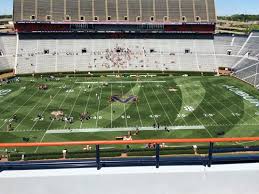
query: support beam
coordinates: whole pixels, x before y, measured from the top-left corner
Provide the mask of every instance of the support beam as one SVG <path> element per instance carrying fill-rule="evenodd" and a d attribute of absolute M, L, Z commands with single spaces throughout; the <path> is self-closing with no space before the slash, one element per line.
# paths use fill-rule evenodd
<path fill-rule="evenodd" d="M 159 168 L 160 164 L 160 144 L 156 144 L 156 168 Z"/>
<path fill-rule="evenodd" d="M 211 167 L 212 161 L 213 147 L 214 143 L 212 142 L 210 142 L 208 156 L 208 165 L 207 163 L 208 167 Z"/>
<path fill-rule="evenodd" d="M 99 145 L 96 145 L 96 160 L 97 170 L 100 170 L 101 169 L 100 158 L 100 150 Z"/>

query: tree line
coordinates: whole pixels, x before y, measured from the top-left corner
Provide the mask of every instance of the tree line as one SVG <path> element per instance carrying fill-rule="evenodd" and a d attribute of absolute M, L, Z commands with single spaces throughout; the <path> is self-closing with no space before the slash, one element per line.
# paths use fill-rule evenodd
<path fill-rule="evenodd" d="M 237 21 L 245 22 L 254 21 L 259 21 L 259 15 L 255 15 L 239 14 L 234 14 L 236 15 L 226 16 L 218 16 L 218 19 L 221 20 Z"/>
<path fill-rule="evenodd" d="M 12 18 L 12 15 L 0 15 L 0 19 L 8 18 Z"/>

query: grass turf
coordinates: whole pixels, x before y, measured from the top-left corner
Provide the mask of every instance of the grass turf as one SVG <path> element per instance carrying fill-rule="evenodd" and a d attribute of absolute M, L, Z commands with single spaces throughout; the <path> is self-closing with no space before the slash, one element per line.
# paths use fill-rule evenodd
<path fill-rule="evenodd" d="M 223 87 L 224 84 L 234 86 L 258 99 L 259 95 L 256 89 L 234 78 L 229 77 L 197 76 L 184 77 L 178 76 L 159 76 L 150 78 L 140 77 L 141 78 L 124 77 L 117 78 L 113 77 L 94 77 L 90 78 L 80 77 L 63 77 L 58 81 L 48 81 L 40 78 L 22 77 L 20 83 L 13 83 L 0 86 L 0 92 L 6 90 L 12 91 L 0 97 L 0 142 L 22 142 L 24 137 L 29 138 L 30 142 L 66 141 L 87 140 L 113 140 L 118 136 L 122 136 L 127 134 L 128 130 L 127 128 L 148 127 L 152 128 L 153 124 L 160 124 L 160 130 L 141 131 L 139 135 L 133 137 L 133 139 L 166 138 L 202 138 L 223 136 L 228 137 L 258 136 L 259 116 L 255 113 L 259 112 L 257 107 L 239 96 Z M 49 119 L 51 112 L 61 110 L 68 116 L 74 117 L 74 122 L 71 124 L 60 121 L 53 121 Z M 52 134 L 46 133 L 47 130 L 60 129 L 95 129 L 102 128 L 100 132 L 74 133 L 62 133 Z M 118 95 L 125 99 L 129 96 L 133 95 L 138 97 L 137 103 L 132 102 L 128 103 L 115 102 L 111 103 L 109 98 L 114 95 Z M 80 122 L 79 117 L 80 113 L 88 111 L 91 115 L 91 120 Z M 22 150 L 27 150 L 35 152 L 57 150 L 57 148 L 27 148 Z M 7 131 L 7 127 L 9 120 L 16 113 L 18 120 L 12 123 L 13 131 Z M 168 126 L 168 128 L 175 126 L 184 126 L 188 129 L 165 131 L 164 126 Z M 41 91 L 37 88 L 39 84 L 47 84 L 50 88 L 45 91 Z M 38 121 L 35 120 L 38 114 L 44 115 L 44 121 Z M 193 129 L 189 126 L 204 126 L 204 129 Z M 105 131 L 105 128 L 114 128 L 115 131 Z M 108 82 L 107 87 L 101 82 Z M 120 132 L 115 130 L 126 128 Z M 30 82 L 33 78 L 36 82 Z M 176 89 L 170 92 L 169 89 Z M 78 149 L 78 146 L 72 149 Z"/>

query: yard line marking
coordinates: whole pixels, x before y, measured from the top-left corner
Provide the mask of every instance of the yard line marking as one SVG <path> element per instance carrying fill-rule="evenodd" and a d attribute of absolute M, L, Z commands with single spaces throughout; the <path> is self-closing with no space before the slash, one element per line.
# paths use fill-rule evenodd
<path fill-rule="evenodd" d="M 46 130 L 42 137 L 40 141 L 40 144 L 42 142 L 45 137 L 45 136 L 47 133 L 47 132 Z M 35 153 L 38 151 L 39 147 L 38 145 L 34 152 Z"/>
<path fill-rule="evenodd" d="M 21 124 L 28 116 L 29 114 L 30 116 L 30 114 L 38 104 L 40 104 L 41 99 L 42 99 L 48 94 L 51 89 L 50 89 L 46 92 L 45 93 L 42 97 L 41 97 L 37 103 L 35 103 L 35 104 L 31 109 L 26 115 L 19 123 L 14 129 L 14 132 Z"/>
<path fill-rule="evenodd" d="M 24 104 L 20 106 L 13 114 L 13 115 L 17 113 L 23 106 L 24 105 L 34 96 L 40 91 L 38 89 L 35 93 L 30 96 L 31 97 L 27 99 L 25 103 L 22 103 Z M 0 127 L 1 129 L 3 127 L 6 122 L 4 122 Z"/>
<path fill-rule="evenodd" d="M 243 111 L 239 106 L 234 103 L 232 103 L 228 98 L 222 97 L 227 101 L 232 105 L 233 105 L 239 109 L 241 111 Z M 247 112 L 244 114 L 247 114 L 249 117 L 257 122 L 259 121 L 255 118 L 255 117 L 251 115 Z M 222 88 L 217 85 L 216 87 L 223 91 L 223 88 Z M 251 105 L 249 104 L 248 104 L 249 106 Z M 228 89 L 227 91 L 229 92 Z"/>
<path fill-rule="evenodd" d="M 200 107 L 204 115 L 205 113 L 206 115 L 206 112 L 200 104 L 199 108 Z M 215 124 L 219 124 L 211 117 L 209 117 L 211 121 L 212 120 Z M 215 111 L 221 114 L 215 107 L 210 105 L 214 110 L 217 110 Z M 203 100 L 207 105 L 208 103 L 205 99 L 204 97 Z M 199 93 L 193 92 L 196 94 L 200 96 L 201 97 L 202 97 Z M 226 118 L 223 116 L 222 114 L 223 118 Z M 190 93 L 188 92 L 187 92 L 188 94 Z M 194 89 L 193 91 L 195 91 Z"/>
<path fill-rule="evenodd" d="M 84 109 L 84 113 L 85 113 L 88 106 L 89 101 L 91 94 L 93 90 L 93 83 L 91 86 L 91 89 L 88 95 L 87 103 L 86 104 Z M 83 122 L 81 122 L 80 127 L 81 130 L 82 126 Z"/>
<path fill-rule="evenodd" d="M 60 105 L 58 109 L 62 109 L 61 108 L 63 105 L 65 101 L 70 93 L 68 91 L 66 95 L 65 96 L 65 97 Z M 54 118 L 50 123 L 47 129 L 48 130 L 49 130 L 51 126 L 54 121 Z M 73 84 L 71 88 L 72 89 L 73 88 L 75 84 Z"/>
<path fill-rule="evenodd" d="M 196 115 L 192 112 L 192 113 L 201 125 L 204 125 Z M 206 113 L 200 104 L 199 108 L 200 107 L 203 113 Z M 218 124 L 214 119 L 210 118 L 215 124 Z M 186 94 L 190 96 L 191 98 L 191 96 L 187 90 Z M 214 136 L 211 136 L 210 132 L 209 134 L 212 138 Z M 201 98 L 202 96 L 198 94 Z M 195 91 L 194 89 L 193 91 Z M 204 100 L 204 99 L 203 98 L 203 100 Z"/>
<path fill-rule="evenodd" d="M 154 91 L 153 87 L 151 85 L 151 88 L 153 92 L 153 95 L 154 93 L 157 99 L 165 114 L 171 126 L 172 124 L 173 126 L 173 124 L 170 119 L 167 113 L 164 108 L 164 107 L 161 102 L 160 100 Z M 149 85 L 150 85 L 150 84 L 149 83 Z"/>
<path fill-rule="evenodd" d="M 126 108 L 125 103 L 123 103 L 124 109 L 124 114 L 126 127 L 128 127 L 127 118 Z M 123 88 L 122 82 L 121 84 L 121 89 L 122 97 L 124 95 L 123 92 L 122 86 Z"/>
<path fill-rule="evenodd" d="M 214 107 L 213 104 L 211 102 L 204 100 L 206 104 L 208 104 L 218 113 L 223 117 L 221 118 L 223 118 L 228 122 L 231 124 L 234 124 L 226 117 L 216 108 L 215 109 L 215 105 Z M 223 104 L 221 103 L 217 100 L 217 98 L 216 98 L 212 95 L 209 95 L 213 98 L 216 99 L 216 101 L 220 104 Z M 215 121 L 211 116 L 210 118 Z"/>
<path fill-rule="evenodd" d="M 42 113 L 42 116 L 48 108 L 51 103 L 52 101 L 53 103 L 53 101 L 58 94 L 59 94 L 62 89 L 62 86 L 55 95 L 50 101 L 46 107 L 45 105 L 45 108 Z M 38 119 L 31 128 L 30 130 L 32 130 L 39 121 Z M 61 85 L 64 86 L 64 85 L 65 84 Z"/>
<path fill-rule="evenodd" d="M 174 107 L 175 111 L 177 111 L 177 108 L 176 107 L 169 96 L 168 95 L 164 90 L 162 86 L 161 88 L 162 90 L 169 100 L 172 106 Z M 182 119 L 187 126 L 188 124 L 183 117 Z M 175 122 L 174 120 L 173 125 L 175 124 L 176 120 L 175 118 Z"/>
<path fill-rule="evenodd" d="M 74 102 L 73 106 L 70 112 L 69 117 L 71 117 L 71 115 L 74 109 L 76 102 L 77 102 L 82 90 L 82 87 L 81 87 L 76 99 Z M 67 124 L 67 122 L 65 122 L 64 129 L 66 128 Z"/>
<path fill-rule="evenodd" d="M 112 100 L 111 102 L 111 106 L 110 104 L 111 108 L 111 127 L 112 129 L 113 121 L 112 123 L 113 119 L 113 113 L 112 104 Z M 112 96 L 112 83 L 111 85 L 111 98 Z"/>
<path fill-rule="evenodd" d="M 227 127 L 238 126 L 240 127 L 259 126 L 259 123 L 250 123 L 246 124 L 214 124 L 196 125 L 175 125 L 170 127 L 177 127 L 175 128 L 181 127 L 185 127 L 189 129 L 196 129 L 200 126 L 205 127 Z M 15 133 L 32 132 L 33 132 L 37 131 L 42 132 L 42 129 L 35 129 L 33 130 L 23 130 L 15 131 Z M 130 129 L 134 130 L 137 128 L 134 126 L 130 126 L 126 129 Z M 12 133 L 12 131 L 7 131 L 9 132 L 4 131 L 0 131 L 0 133 Z M 65 130 L 63 129 L 50 129 L 45 131 L 60 130 Z M 87 130 L 91 128 L 85 128 L 87 129 L 82 128 L 77 130 Z M 111 129 L 121 129 L 121 127 L 114 127 Z M 99 128 L 97 129 L 102 129 L 105 130 L 110 128 Z M 149 127 L 151 126 L 145 126 L 144 124 L 143 128 Z M 93 128 L 91 129 L 95 129 L 97 128 Z M 154 130 L 153 126 L 152 127 Z M 67 130 L 69 129 L 64 129 Z"/>
<path fill-rule="evenodd" d="M 53 134 L 72 133 L 84 133 L 101 132 L 117 132 L 130 131 L 134 131 L 137 129 L 134 127 L 122 127 L 124 128 L 118 127 L 120 128 L 95 128 L 77 129 L 54 129 L 46 131 L 46 134 Z M 199 126 L 168 126 L 166 127 L 170 130 L 203 130 L 207 129 L 203 126 L 197 125 Z M 142 131 L 157 131 L 153 126 L 150 126 L 146 127 L 139 127 L 139 130 Z M 164 131 L 163 127 L 162 129 L 161 127 L 160 131 Z"/>
<path fill-rule="evenodd" d="M 209 136 L 213 138 L 213 136 L 207 128 L 205 128 L 206 132 L 210 135 Z"/>
<path fill-rule="evenodd" d="M 102 94 L 102 90 L 103 88 L 101 84 L 101 89 L 100 96 L 98 96 L 99 101 L 97 114 L 96 121 L 96 129 L 98 125 L 99 116 L 99 112 L 101 100 Z"/>
<path fill-rule="evenodd" d="M 136 103 L 136 106 L 139 117 L 141 125 L 143 128 L 143 123 L 141 118 L 139 110 L 138 104 L 136 101 L 135 105 Z M 130 84 L 132 93 L 135 97 L 135 93 L 133 89 L 132 84 Z"/>
<path fill-rule="evenodd" d="M 149 102 L 146 96 L 144 89 L 141 88 L 140 91 L 141 89 L 143 93 L 146 100 L 151 113 L 153 116 L 154 121 L 157 126 L 157 122 L 155 116 L 154 118 L 154 114 L 152 110 Z"/>
<path fill-rule="evenodd" d="M 123 84 L 121 83 L 125 84 L 138 83 L 164 83 L 167 81 L 161 81 L 157 80 L 159 81 L 155 81 L 149 80 L 151 81 L 111 81 L 103 82 L 105 81 L 97 82 L 99 81 L 93 82 L 76 82 L 74 83 L 81 84 L 106 84 L 104 83 L 113 84 Z"/>
<path fill-rule="evenodd" d="M 12 104 L 18 100 L 20 100 L 20 98 L 14 97 L 10 97 L 15 99 L 11 102 L 7 104 L 9 105 L 5 108 L 5 109 L 0 112 L 0 114 L 4 112 L 10 107 L 11 107 Z M 28 85 L 31 86 L 28 84 L 25 85 L 23 85 L 23 87 L 26 86 L 26 87 L 19 95 L 19 96 L 23 94 L 23 92 L 24 94 L 27 89 L 27 87 Z M 34 87 L 36 84 L 35 82 L 34 85 L 31 87 L 29 87 L 29 89 L 34 88 Z M 3 99 L 5 98 L 1 99 L 0 103 L 4 102 L 5 99 Z M 22 90 L 22 87 L 21 87 L 17 90 Z"/>
<path fill-rule="evenodd" d="M 192 111 L 191 113 L 202 126 L 203 124 Z M 178 94 L 178 93 L 175 94 L 178 96 L 179 100 L 182 100 Z M 184 106 L 186 106 L 186 104 L 184 103 L 181 104 Z M 169 87 L 168 82 L 166 82 L 168 87 Z M 180 87 L 179 88 L 181 91 Z M 164 79 L 165 79 L 165 78 L 164 77 Z M 188 92 L 187 91 L 187 93 L 188 93 Z"/>
<path fill-rule="evenodd" d="M 230 123 L 233 124 L 232 122 L 219 111 L 209 102 L 214 109 L 223 117 Z M 213 96 L 214 95 L 209 94 L 212 98 L 216 100 L 219 104 L 222 104 L 218 99 Z M 225 108 L 229 110 L 228 111 L 230 112 L 231 115 L 232 112 L 229 108 L 224 105 Z"/>

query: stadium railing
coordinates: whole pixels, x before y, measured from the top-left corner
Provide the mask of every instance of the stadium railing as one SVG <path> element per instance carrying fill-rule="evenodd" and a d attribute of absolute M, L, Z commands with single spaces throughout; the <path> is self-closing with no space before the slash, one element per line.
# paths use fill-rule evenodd
<path fill-rule="evenodd" d="M 219 138 L 185 139 L 156 139 L 134 140 L 129 140 L 127 141 L 123 140 L 101 141 L 84 141 L 62 142 L 56 142 L 12 143 L 0 143 L 0 148 L 5 148 L 38 147 L 61 147 L 95 145 L 95 157 L 90 159 L 72 160 L 63 159 L 55 160 L 29 161 L 7 162 L 0 162 L 0 171 L 5 170 L 47 169 L 60 168 L 71 168 L 96 167 L 98 170 L 104 167 L 133 166 L 150 166 L 154 165 L 158 168 L 163 165 L 202 165 L 210 167 L 212 165 L 240 163 L 250 163 L 259 162 L 259 146 L 227 147 L 219 147 L 215 146 L 215 143 L 240 143 L 255 142 L 259 141 L 259 137 L 243 137 L 241 138 Z M 155 145 L 154 150 L 154 155 L 150 157 L 141 156 L 137 157 L 105 157 L 101 158 L 100 146 L 105 145 L 132 145 L 135 144 L 151 144 Z M 160 152 L 161 148 L 161 145 L 166 143 L 171 145 L 185 143 L 203 143 L 208 144 L 208 149 L 206 154 L 186 155 L 171 155 L 161 156 Z"/>

